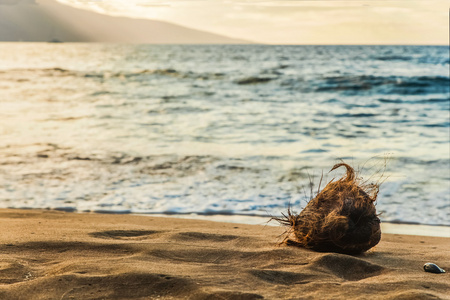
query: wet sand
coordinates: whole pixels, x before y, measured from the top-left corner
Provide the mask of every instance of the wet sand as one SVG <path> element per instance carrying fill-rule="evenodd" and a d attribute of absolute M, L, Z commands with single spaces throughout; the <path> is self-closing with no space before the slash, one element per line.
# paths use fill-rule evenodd
<path fill-rule="evenodd" d="M 423 263 L 433 262 L 450 272 L 450 238 L 387 234 L 383 234 L 381 242 L 375 249 L 361 255 L 353 256 L 331 253 L 319 253 L 303 249 L 277 245 L 284 230 L 280 227 L 253 225 L 143 216 L 96 214 L 83 214 L 34 210 L 11 210 L 1 209 L 0 214 L 1 233 L 0 246 L 0 299 L 257 299 L 449 299 L 450 283 L 449 273 L 441 274 L 423 272 Z"/>

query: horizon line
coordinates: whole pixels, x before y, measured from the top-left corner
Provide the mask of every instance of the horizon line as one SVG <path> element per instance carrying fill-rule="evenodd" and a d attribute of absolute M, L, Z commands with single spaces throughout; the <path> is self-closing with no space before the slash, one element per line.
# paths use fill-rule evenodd
<path fill-rule="evenodd" d="M 58 42 L 50 41 L 1 41 L 0 39 L 0 43 L 11 43 L 46 44 L 100 44 L 123 45 L 184 45 L 197 45 L 201 46 L 210 45 L 210 46 L 217 45 L 244 46 L 248 45 L 249 46 L 449 46 L 449 44 L 400 44 L 391 43 L 393 44 L 383 43 L 377 44 L 373 43 L 359 44 L 320 44 L 322 43 L 314 44 L 278 44 L 262 43 L 258 42 L 240 43 L 199 43 L 136 43 L 130 42 L 126 43 L 114 42 L 94 42 L 96 41 L 88 42 L 72 42 L 56 41 Z"/>

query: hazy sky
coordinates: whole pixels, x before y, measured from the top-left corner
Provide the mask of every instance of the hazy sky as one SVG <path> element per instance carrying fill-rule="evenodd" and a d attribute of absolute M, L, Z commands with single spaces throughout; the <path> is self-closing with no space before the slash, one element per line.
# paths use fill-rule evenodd
<path fill-rule="evenodd" d="M 382 0 L 360 1 L 356 0 L 344 1 L 333 0 L 323 1 L 304 1 L 298 0 L 282 1 L 232 0 L 59 0 L 59 2 L 108 14 L 168 21 L 176 24 L 242 39 L 271 44 L 444 44 L 448 44 L 449 34 L 449 14 L 450 0 L 404 0 L 396 1 Z"/>

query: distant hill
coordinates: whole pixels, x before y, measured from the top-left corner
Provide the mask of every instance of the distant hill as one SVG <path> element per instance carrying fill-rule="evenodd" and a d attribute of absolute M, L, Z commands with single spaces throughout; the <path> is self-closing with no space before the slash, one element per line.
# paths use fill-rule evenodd
<path fill-rule="evenodd" d="M 181 44 L 248 44 L 248 41 L 231 38 L 203 31 L 188 28 L 166 22 L 122 17 L 113 17 L 71 7 L 52 0 L 0 0 L 0 41 L 51 42 L 94 42 L 117 43 Z"/>

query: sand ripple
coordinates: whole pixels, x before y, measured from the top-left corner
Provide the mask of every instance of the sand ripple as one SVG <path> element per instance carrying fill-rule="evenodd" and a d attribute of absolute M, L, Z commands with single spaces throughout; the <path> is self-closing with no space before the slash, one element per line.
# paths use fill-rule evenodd
<path fill-rule="evenodd" d="M 447 270 L 450 256 L 448 251 L 449 239 L 443 238 L 385 235 L 375 250 L 358 256 L 329 253 L 320 253 L 288 246 L 278 246 L 276 241 L 283 228 L 208 222 L 204 221 L 119 215 L 78 214 L 49 211 L 44 212 L 36 211 L 2 210 L 0 214 L 3 229 L 0 233 L 0 299 L 234 299 L 449 299 L 446 293 L 450 288 L 447 274 L 433 274 L 422 271 L 423 261 L 434 261 Z"/>

